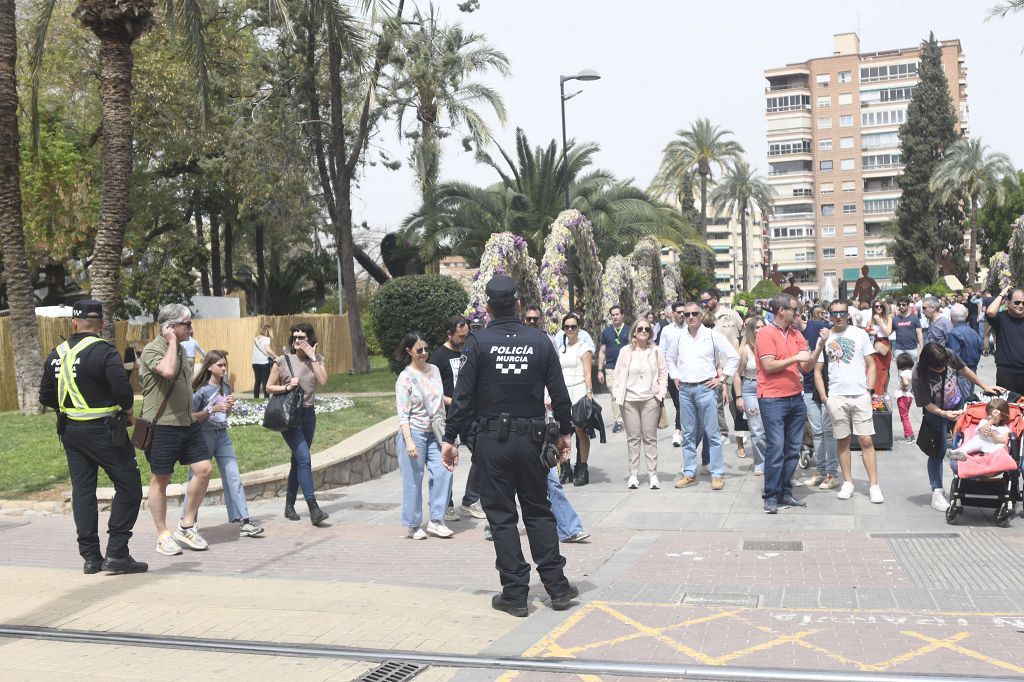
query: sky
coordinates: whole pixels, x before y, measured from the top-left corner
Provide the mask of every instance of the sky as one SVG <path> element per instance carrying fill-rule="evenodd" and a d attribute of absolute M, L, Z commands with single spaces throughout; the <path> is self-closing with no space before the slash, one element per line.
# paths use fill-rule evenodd
<path fill-rule="evenodd" d="M 960 39 L 966 58 L 971 137 L 981 137 L 994 151 L 1006 152 L 1017 167 L 1024 166 L 1024 139 L 1020 124 L 1024 103 L 1024 14 L 985 22 L 987 8 L 997 0 L 851 0 L 836 2 L 786 0 L 718 2 L 574 0 L 481 0 L 479 10 L 469 14 L 458 11 L 457 0 L 435 0 L 442 20 L 485 35 L 488 43 L 509 56 L 511 76 L 485 76 L 477 79 L 498 89 L 509 112 L 504 126 L 488 111 L 495 143 L 512 150 L 516 127 L 523 127 L 532 146 L 562 139 L 557 78 L 591 68 L 602 74 L 599 82 L 567 82 L 567 92 L 584 91 L 566 103 L 568 137 L 600 144 L 595 165 L 646 188 L 657 169 L 663 148 L 677 132 L 701 116 L 732 132 L 747 151 L 748 160 L 763 173 L 767 172 L 764 101 L 764 69 L 832 54 L 835 33 L 858 32 L 862 53 L 915 46 L 933 30 L 938 40 Z M 354 218 L 377 232 L 393 231 L 420 203 L 408 161 L 410 141 L 399 141 L 393 125 L 382 128 L 371 143 L 404 163 L 397 173 L 379 165 L 367 168 L 353 199 Z M 497 176 L 461 149 L 461 132 L 446 140 L 440 178 L 489 185 Z"/>

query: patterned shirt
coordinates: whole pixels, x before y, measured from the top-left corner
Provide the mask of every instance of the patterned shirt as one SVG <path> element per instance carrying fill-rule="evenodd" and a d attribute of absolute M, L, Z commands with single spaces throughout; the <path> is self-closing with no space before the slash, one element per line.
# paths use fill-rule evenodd
<path fill-rule="evenodd" d="M 395 384 L 397 416 L 400 425 L 408 423 L 412 429 L 423 431 L 431 431 L 430 416 L 443 409 L 443 387 L 440 372 L 436 366 L 427 364 L 429 374 L 425 374 L 408 365 L 399 376 Z"/>

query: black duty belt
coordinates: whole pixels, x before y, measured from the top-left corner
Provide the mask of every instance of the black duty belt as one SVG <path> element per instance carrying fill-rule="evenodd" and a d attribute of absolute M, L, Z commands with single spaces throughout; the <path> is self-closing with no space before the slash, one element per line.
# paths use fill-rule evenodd
<path fill-rule="evenodd" d="M 544 430 L 545 418 L 528 419 L 530 418 L 510 418 L 509 431 L 521 435 L 526 435 L 531 433 L 536 429 Z M 478 431 L 497 433 L 499 429 L 500 418 L 481 418 L 476 421 Z"/>

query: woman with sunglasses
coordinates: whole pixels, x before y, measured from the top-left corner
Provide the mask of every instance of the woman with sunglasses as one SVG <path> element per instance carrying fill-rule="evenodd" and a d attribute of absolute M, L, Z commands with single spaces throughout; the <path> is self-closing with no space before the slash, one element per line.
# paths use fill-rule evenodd
<path fill-rule="evenodd" d="M 874 358 L 876 365 L 875 383 L 873 389 L 874 395 L 882 395 L 886 393 L 892 359 L 890 337 L 893 332 L 893 318 L 891 309 L 888 303 L 880 299 L 876 299 L 872 306 L 872 325 L 869 332 L 872 337 L 875 351 Z"/>
<path fill-rule="evenodd" d="M 616 363 L 612 399 L 621 407 L 627 442 L 629 478 L 627 484 L 628 489 L 636 489 L 639 485 L 638 475 L 639 471 L 641 442 L 645 453 L 650 490 L 660 488 L 657 472 L 657 426 L 667 390 L 667 363 L 660 349 L 651 341 L 653 326 L 646 317 L 634 322 L 630 334 L 630 343 L 621 350 Z"/>
<path fill-rule="evenodd" d="M 580 338 L 580 317 L 575 313 L 569 313 L 562 318 L 562 330 L 564 334 L 559 349 L 559 359 L 571 403 L 574 404 L 585 397 L 593 398 L 592 380 L 593 346 Z M 575 486 L 583 486 L 589 483 L 588 461 L 590 446 L 590 438 L 585 428 L 576 424 L 577 446 L 577 462 L 573 472 L 573 482 Z"/>
<path fill-rule="evenodd" d="M 277 357 L 272 367 L 266 388 L 272 395 L 288 392 L 300 386 L 304 392 L 302 425 L 282 432 L 282 436 L 292 452 L 286 495 L 285 517 L 291 520 L 299 520 L 299 516 L 294 507 L 300 485 L 314 526 L 318 525 L 328 518 L 328 514 L 320 509 L 316 501 L 312 475 L 310 449 L 315 433 L 316 423 L 315 404 L 316 388 L 325 384 L 327 379 L 322 356 L 316 352 L 317 340 L 313 326 L 307 323 L 298 323 L 291 327 L 287 352 Z"/>
<path fill-rule="evenodd" d="M 440 538 L 451 538 L 454 533 L 444 524 L 453 474 L 443 465 L 441 458 L 441 444 L 438 434 L 444 431 L 444 390 L 439 368 L 428 363 L 429 345 L 421 333 L 413 332 L 405 336 L 394 354 L 394 359 L 405 366 L 395 383 L 396 403 L 400 433 L 396 440 L 403 490 L 401 520 L 411 539 L 423 540 L 430 534 Z M 422 485 L 426 470 L 430 473 L 428 488 L 430 518 L 426 528 L 422 528 Z"/>

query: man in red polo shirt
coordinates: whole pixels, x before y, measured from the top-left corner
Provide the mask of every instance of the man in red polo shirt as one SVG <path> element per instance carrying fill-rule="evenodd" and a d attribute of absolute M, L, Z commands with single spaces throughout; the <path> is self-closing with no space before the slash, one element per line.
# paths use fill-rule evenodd
<path fill-rule="evenodd" d="M 792 480 L 798 461 L 806 418 L 806 407 L 803 401 L 803 379 L 801 371 L 812 371 L 823 346 L 819 341 L 812 355 L 804 337 L 792 324 L 799 308 L 796 301 L 791 295 L 783 293 L 775 297 L 770 304 L 775 319 L 758 331 L 756 340 L 758 401 L 766 437 L 763 501 L 765 513 L 776 514 L 780 505 L 787 507 L 807 507 L 806 502 L 796 500 L 792 494 Z"/>

